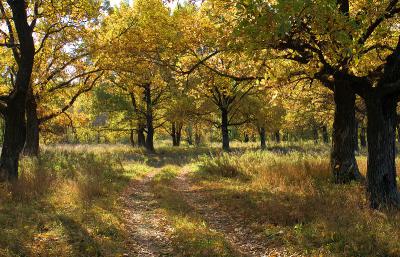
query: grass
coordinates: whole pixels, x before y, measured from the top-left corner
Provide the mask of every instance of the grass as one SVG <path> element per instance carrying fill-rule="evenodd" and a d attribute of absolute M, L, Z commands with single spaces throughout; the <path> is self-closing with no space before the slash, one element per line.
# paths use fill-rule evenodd
<path fill-rule="evenodd" d="M 369 210 L 364 186 L 357 183 L 346 185 L 333 185 L 328 168 L 329 146 L 305 144 L 271 145 L 268 151 L 257 151 L 255 147 L 247 147 L 243 144 L 234 143 L 232 152 L 228 154 L 221 153 L 217 148 L 200 148 L 188 147 L 176 148 L 160 145 L 156 154 L 147 154 L 143 151 L 117 145 L 85 146 L 66 146 L 46 147 L 38 159 L 23 159 L 21 166 L 21 176 L 19 181 L 12 185 L 0 185 L 0 256 L 123 256 L 127 253 L 125 242 L 128 236 L 122 215 L 121 194 L 131 180 L 140 178 L 151 172 L 157 172 L 151 182 L 151 189 L 156 195 L 161 212 L 172 229 L 168 231 L 173 250 L 173 256 L 241 256 L 236 246 L 232 245 L 223 231 L 215 230 L 203 213 L 194 208 L 193 204 L 213 206 L 213 211 L 229 216 L 239 228 L 248 228 L 267 248 L 284 249 L 291 253 L 300 253 L 307 256 L 400 256 L 400 213 Z M 367 161 L 364 155 L 359 155 L 358 161 L 361 172 L 365 173 Z M 183 171 L 189 179 L 185 189 L 180 181 Z"/>
<path fill-rule="evenodd" d="M 116 152 L 94 149 L 87 151 L 77 149 L 73 150 L 64 148 L 47 148 L 38 159 L 23 159 L 21 166 L 21 173 L 19 181 L 11 185 L 2 185 L 0 196 L 0 256 L 122 256 L 126 251 L 124 244 L 126 237 L 119 198 L 121 193 L 132 177 L 138 176 L 134 169 L 122 163 L 126 151 Z"/>
<path fill-rule="evenodd" d="M 229 154 L 213 153 L 204 154 L 190 162 L 190 167 L 184 165 L 183 169 L 191 169 L 192 187 L 205 196 L 202 204 L 210 204 L 218 206 L 218 211 L 226 213 L 235 220 L 238 226 L 249 228 L 271 248 L 283 248 L 293 253 L 300 253 L 306 256 L 400 256 L 400 215 L 396 213 L 369 210 L 364 187 L 357 183 L 346 185 L 333 185 L 329 171 L 329 153 L 326 148 L 303 149 L 299 152 L 295 146 L 287 151 L 276 151 L 275 147 L 266 152 L 238 148 Z M 228 244 L 224 234 L 212 231 L 202 215 L 191 208 L 177 189 L 173 177 L 177 175 L 175 170 L 174 175 L 159 175 L 167 179 L 157 179 L 154 189 L 158 194 L 163 208 L 170 220 L 175 232 L 172 236 L 177 249 L 189 256 L 238 256 L 234 246 Z M 366 166 L 366 156 L 359 156 L 358 160 L 361 171 L 365 174 Z M 204 242 L 218 242 L 212 245 Z M 204 252 L 207 248 L 211 252 Z"/>
<path fill-rule="evenodd" d="M 236 219 L 238 223 L 246 227 L 251 226 L 254 232 L 261 234 L 271 247 L 282 246 L 294 252 L 299 252 L 309 256 L 385 256 L 400 256 L 400 214 L 369 210 L 363 186 L 359 184 L 343 185 L 335 185 L 331 183 L 328 167 L 328 155 L 319 155 L 297 152 L 284 155 L 268 152 L 248 152 L 243 154 L 223 155 L 205 158 L 199 165 L 198 171 L 193 174 L 197 183 L 203 191 L 208 192 L 209 201 L 216 201 L 219 207 Z M 239 174 L 243 174 L 251 179 L 226 178 L 223 172 L 228 166 L 228 175 L 232 174 L 231 170 L 235 170 Z M 366 157 L 359 157 L 359 164 L 365 174 Z"/>
<path fill-rule="evenodd" d="M 221 233 L 211 230 L 203 219 L 194 211 L 190 205 L 183 201 L 183 197 L 182 192 L 178 190 L 174 180 L 179 173 L 180 167 L 167 166 L 160 171 L 152 180 L 152 188 L 156 194 L 162 208 L 164 215 L 168 217 L 169 224 L 173 229 L 169 236 L 172 242 L 174 250 L 173 256 L 190 256 L 197 257 L 220 256 L 237 256 L 233 247 L 228 242 Z"/>

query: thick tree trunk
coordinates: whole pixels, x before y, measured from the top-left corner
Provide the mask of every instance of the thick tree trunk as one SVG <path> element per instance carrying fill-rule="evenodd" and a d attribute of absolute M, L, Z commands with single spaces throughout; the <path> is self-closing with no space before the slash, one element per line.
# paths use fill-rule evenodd
<path fill-rule="evenodd" d="M 147 133 L 146 142 L 145 146 L 147 150 L 151 152 L 155 152 L 154 145 L 154 130 L 153 123 L 152 119 L 149 119 L 147 123 Z"/>
<path fill-rule="evenodd" d="M 367 146 L 366 137 L 366 128 L 364 127 L 363 126 L 360 130 L 360 141 L 361 147 L 365 148 Z"/>
<path fill-rule="evenodd" d="M 265 127 L 261 127 L 259 130 L 261 149 L 264 150 L 266 149 L 266 131 Z"/>
<path fill-rule="evenodd" d="M 230 151 L 230 146 L 229 131 L 228 112 L 227 110 L 223 109 L 221 111 L 221 123 L 222 141 L 222 147 L 224 151 Z"/>
<path fill-rule="evenodd" d="M 323 141 L 326 145 L 327 144 L 329 143 L 329 138 L 327 126 L 324 125 L 322 128 L 322 131 Z"/>
<path fill-rule="evenodd" d="M 354 93 L 345 85 L 338 84 L 334 91 L 334 97 L 336 106 L 335 110 L 333 130 L 331 159 L 330 164 L 335 183 L 348 183 L 354 180 L 360 180 L 362 177 L 359 171 L 355 156 L 355 124 L 356 120 L 355 115 L 355 103 L 356 97 Z"/>
<path fill-rule="evenodd" d="M 39 128 L 40 122 L 37 113 L 37 105 L 35 97 L 34 97 L 32 88 L 30 88 L 28 92 L 26 104 L 26 119 L 27 123 L 26 128 L 27 132 L 26 133 L 26 140 L 23 152 L 25 155 L 32 156 L 38 156 L 39 152 Z"/>
<path fill-rule="evenodd" d="M 12 181 L 18 179 L 18 166 L 20 154 L 23 149 L 25 143 L 26 135 L 25 112 L 25 95 L 21 92 L 8 102 L 8 107 L 4 116 L 5 124 L 5 130 L 4 141 L 2 149 L 0 165 L 1 176 L 1 180 L 7 180 Z"/>
<path fill-rule="evenodd" d="M 358 135 L 359 125 L 357 120 L 356 119 L 355 126 L 354 141 L 355 147 L 355 151 L 358 152 L 359 150 L 359 144 Z"/>
<path fill-rule="evenodd" d="M 400 143 L 400 124 L 398 124 L 397 127 L 397 142 Z"/>
<path fill-rule="evenodd" d="M 25 110 L 26 97 L 30 82 L 34 60 L 34 56 L 35 50 L 31 27 L 28 23 L 28 19 L 26 9 L 26 1 L 7 1 L 12 10 L 13 21 L 18 35 L 19 47 L 19 52 L 14 52 L 15 55 L 18 55 L 18 70 L 16 75 L 15 86 L 14 90 L 7 102 L 7 107 L 2 111 L 5 119 L 5 130 L 4 141 L 0 161 L 0 175 L 3 179 L 14 180 L 18 179 L 18 167 L 19 157 L 25 143 L 26 135 Z"/>
<path fill-rule="evenodd" d="M 395 161 L 396 151 L 395 147 L 396 135 L 396 112 L 397 102 L 395 97 L 379 97 L 378 93 L 372 92 L 367 96 L 366 102 L 368 117 L 367 133 L 368 143 L 368 158 L 367 179 L 368 191 L 371 207 L 376 208 L 384 207 L 385 208 L 400 207 L 400 196 L 397 188 L 396 175 L 396 166 Z"/>
<path fill-rule="evenodd" d="M 145 92 L 146 110 L 146 124 L 147 130 L 146 145 L 145 143 L 146 149 L 150 152 L 155 152 L 154 145 L 154 134 L 153 113 L 153 109 L 151 95 L 151 86 L 152 85 L 148 84 L 143 88 L 145 88 Z"/>

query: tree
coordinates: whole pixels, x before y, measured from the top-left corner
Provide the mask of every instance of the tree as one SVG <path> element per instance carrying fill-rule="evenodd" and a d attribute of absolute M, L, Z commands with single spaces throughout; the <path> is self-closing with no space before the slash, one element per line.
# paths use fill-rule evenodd
<path fill-rule="evenodd" d="M 14 180 L 18 178 L 18 170 L 19 156 L 24 146 L 26 134 L 25 113 L 25 104 L 31 78 L 34 60 L 35 47 L 32 33 L 36 25 L 38 17 L 38 4 L 36 1 L 33 7 L 26 5 L 25 1 L 19 0 L 7 0 L 8 8 L 0 1 L 0 8 L 3 18 L 2 22 L 4 27 L 8 28 L 8 33 L 2 33 L 5 42 L 4 46 L 11 47 L 14 60 L 17 66 L 16 76 L 12 83 L 13 87 L 12 91 L 7 95 L 1 96 L 1 112 L 5 121 L 5 128 L 4 141 L 0 161 L 0 173 L 2 180 Z M 33 8 L 29 11 L 34 16 L 31 22 L 28 21 L 28 8 Z"/>
<path fill-rule="evenodd" d="M 160 115 L 162 103 L 166 99 L 168 83 L 171 83 L 172 71 L 168 64 L 173 63 L 177 57 L 174 51 L 171 47 L 172 42 L 176 41 L 177 35 L 170 14 L 170 10 L 165 6 L 161 0 L 154 0 L 150 1 L 135 1 L 133 7 L 123 5 L 104 20 L 102 27 L 102 32 L 97 40 L 100 43 L 99 48 L 103 49 L 96 55 L 99 65 L 104 69 L 112 70 L 120 77 L 124 76 L 131 78 L 129 92 L 135 92 L 132 99 L 137 102 L 143 100 L 143 108 L 135 109 L 142 114 L 145 119 L 146 135 L 145 146 L 150 152 L 154 152 L 154 138 L 155 130 L 161 126 L 159 122 L 162 118 Z"/>
<path fill-rule="evenodd" d="M 336 182 L 347 182 L 355 178 L 359 177 L 354 156 L 355 112 L 355 93 L 364 98 L 367 104 L 368 122 L 369 155 L 368 170 L 368 188 L 370 201 L 373 208 L 398 206 L 398 194 L 396 186 L 394 165 L 393 128 L 393 115 L 396 104 L 395 97 L 397 93 L 395 78 L 397 63 L 396 59 L 398 50 L 396 46 L 398 30 L 394 28 L 393 23 L 399 12 L 398 1 L 382 1 L 372 6 L 357 1 L 351 2 L 345 1 L 311 4 L 306 1 L 298 1 L 295 5 L 291 6 L 282 1 L 273 6 L 260 3 L 262 7 L 256 8 L 240 5 L 242 9 L 254 11 L 267 10 L 267 15 L 272 16 L 275 23 L 270 24 L 273 29 L 266 33 L 260 33 L 256 41 L 265 43 L 265 35 L 277 35 L 268 46 L 290 54 L 288 58 L 307 64 L 311 69 L 311 77 L 319 80 L 327 87 L 333 90 L 336 107 L 333 138 L 332 161 L 332 167 Z M 261 14 L 260 22 L 245 23 L 246 27 L 253 29 L 252 23 L 259 26 L 261 22 L 270 21 L 265 18 L 265 14 Z M 383 55 L 391 57 L 383 60 L 378 57 Z M 384 159 L 380 153 L 386 153 Z M 349 8 L 350 4 L 357 8 Z M 376 163 L 382 163 L 379 168 Z M 352 9 L 356 13 L 349 13 Z"/>
<path fill-rule="evenodd" d="M 266 132 L 274 133 L 282 128 L 284 121 L 286 111 L 282 103 L 282 99 L 278 91 L 262 91 L 258 93 L 246 98 L 243 103 L 242 115 L 246 117 L 251 117 L 251 125 L 256 131 L 259 135 L 260 141 L 260 146 L 262 150 L 266 150 Z"/>
<path fill-rule="evenodd" d="M 319 134 L 322 133 L 322 138 L 324 143 L 329 143 L 328 127 L 332 126 L 332 121 L 334 114 L 334 101 L 332 91 L 321 86 L 311 86 L 307 83 L 301 81 L 295 88 L 283 89 L 282 91 L 285 109 L 287 110 L 286 121 L 286 126 L 289 131 L 305 134 L 304 133 L 312 134 L 312 138 L 317 144 L 319 141 Z"/>

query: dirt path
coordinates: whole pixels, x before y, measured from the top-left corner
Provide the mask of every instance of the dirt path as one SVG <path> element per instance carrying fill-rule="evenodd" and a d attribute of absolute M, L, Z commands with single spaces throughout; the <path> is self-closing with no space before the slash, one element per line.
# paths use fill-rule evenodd
<path fill-rule="evenodd" d="M 160 170 L 155 170 L 147 175 L 141 180 L 136 180 L 132 182 L 125 192 L 123 197 L 125 213 L 124 214 L 129 235 L 129 241 L 126 243 L 131 252 L 123 256 L 138 257 L 171 256 L 172 249 L 170 245 L 170 242 L 166 234 L 169 229 L 165 218 L 158 210 L 159 206 L 154 194 L 151 189 L 150 183 L 152 179 Z"/>
<path fill-rule="evenodd" d="M 126 191 L 124 195 L 126 225 L 129 233 L 129 239 L 127 245 L 131 252 L 125 256 L 151 257 L 156 256 L 173 256 L 173 249 L 170 241 L 167 235 L 171 229 L 159 209 L 159 204 L 152 190 L 150 183 L 153 178 L 161 170 L 157 169 L 147 175 L 141 180 L 137 180 L 133 181 Z M 183 197 L 181 200 L 186 202 L 195 212 L 201 216 L 211 229 L 223 234 L 226 239 L 236 250 L 241 256 L 250 256 L 261 257 L 265 256 L 284 257 L 292 256 L 296 257 L 301 255 L 290 254 L 284 249 L 270 249 L 267 245 L 266 240 L 256 234 L 248 227 L 243 226 L 240 221 L 233 219 L 229 214 L 224 212 L 218 205 L 216 201 L 211 201 L 212 197 L 205 192 L 194 189 L 187 170 L 183 170 L 174 181 L 175 188 Z"/>
<path fill-rule="evenodd" d="M 251 256 L 260 257 L 264 256 L 285 257 L 299 257 L 302 255 L 295 254 L 291 254 L 286 250 L 282 248 L 276 249 L 272 249 L 266 244 L 266 240 L 255 233 L 251 228 L 242 226 L 240 221 L 232 219 L 231 215 L 221 210 L 216 202 L 212 200 L 212 196 L 208 196 L 207 193 L 192 189 L 192 184 L 188 176 L 188 171 L 184 171 L 176 178 L 176 188 L 179 188 L 185 200 L 206 221 L 210 228 L 223 234 L 230 244 L 240 253 L 244 256 Z"/>

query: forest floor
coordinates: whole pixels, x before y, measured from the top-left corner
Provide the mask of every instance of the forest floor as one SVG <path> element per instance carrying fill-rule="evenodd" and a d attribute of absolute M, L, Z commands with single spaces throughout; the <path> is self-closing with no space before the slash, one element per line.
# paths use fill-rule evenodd
<path fill-rule="evenodd" d="M 17 184 L 0 186 L 0 256 L 162 256 L 276 256 L 400 256 L 400 215 L 396 212 L 370 210 L 366 199 L 364 186 L 357 183 L 346 185 L 335 185 L 331 182 L 328 167 L 328 145 L 303 144 L 274 146 L 264 153 L 251 147 L 236 147 L 232 153 L 222 154 L 217 148 L 169 147 L 159 147 L 156 154 L 148 154 L 142 150 L 132 149 L 126 146 L 70 146 L 46 147 L 38 159 L 24 159 L 21 166 L 21 177 Z M 366 157 L 360 154 L 358 160 L 361 171 L 365 173 Z"/>
<path fill-rule="evenodd" d="M 245 217 L 233 217 L 227 212 L 222 210 L 217 202 L 213 201 L 212 195 L 199 188 L 190 176 L 191 171 L 185 167 L 171 173 L 171 169 L 156 169 L 140 180 L 136 180 L 129 186 L 124 195 L 126 218 L 130 234 L 127 245 L 131 247 L 132 256 L 232 256 L 303 256 L 299 254 L 290 253 L 283 247 L 278 248 L 268 246 L 267 241 L 263 240 L 263 236 L 254 232 L 251 227 L 246 227 Z M 173 236 L 176 230 L 184 234 Z M 184 232 L 186 225 L 188 229 Z"/>

